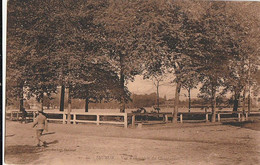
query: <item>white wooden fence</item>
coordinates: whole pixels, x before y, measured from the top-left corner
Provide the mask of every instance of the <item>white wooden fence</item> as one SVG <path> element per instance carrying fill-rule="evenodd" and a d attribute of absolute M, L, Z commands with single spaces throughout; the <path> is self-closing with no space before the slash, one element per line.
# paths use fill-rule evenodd
<path fill-rule="evenodd" d="M 242 111 L 217 111 L 216 113 L 217 121 L 220 122 L 221 120 L 221 115 L 226 115 L 237 114 L 237 118 L 239 122 L 240 121 L 242 120 L 241 117 L 243 113 Z M 186 112 L 181 112 L 179 113 L 180 115 L 180 122 L 183 123 L 183 115 L 188 114 L 192 114 L 192 113 Z M 209 115 L 212 114 L 208 112 L 206 113 L 194 113 L 195 114 L 205 114 L 205 121 L 208 122 L 209 120 Z M 248 112 L 245 112 L 245 120 L 248 120 Z M 256 114 L 258 114 L 257 112 Z"/>
<path fill-rule="evenodd" d="M 77 112 L 70 112 L 71 120 L 69 121 L 68 116 L 69 116 L 67 112 L 45 112 L 48 116 L 47 120 L 50 121 L 59 121 L 65 124 L 69 122 L 75 124 L 80 123 L 93 123 L 97 125 L 104 124 L 110 124 L 123 125 L 126 129 L 128 126 L 128 120 L 131 121 L 133 127 L 135 127 L 136 121 L 136 117 L 139 116 L 144 116 L 163 115 L 163 122 L 165 123 L 169 122 L 168 119 L 170 116 L 172 119 L 172 113 L 148 114 L 122 113 L 114 113 L 96 112 L 98 113 L 88 112 L 83 113 Z M 241 121 L 243 112 L 241 111 L 217 111 L 216 113 L 217 121 L 219 122 L 221 121 L 221 117 L 222 115 L 233 114 L 237 114 L 237 117 L 232 117 L 238 119 L 238 121 Z M 211 113 L 207 112 L 195 113 L 197 112 L 179 112 L 178 115 L 180 123 L 183 123 L 183 116 L 188 115 L 192 115 L 196 114 L 205 115 L 204 121 L 208 122 L 209 120 L 209 115 L 211 115 Z M 8 113 L 8 118 L 12 120 L 20 120 L 22 113 L 16 110 L 17 111 L 12 111 Z M 36 111 L 27 111 L 28 114 L 31 114 L 26 118 L 34 121 L 34 120 L 36 116 Z M 249 119 L 248 118 L 248 114 L 246 111 L 245 116 L 245 120 Z M 260 112 L 252 112 L 249 114 L 260 114 Z M 111 120 L 105 120 L 107 119 L 113 119 Z M 115 119 L 120 118 L 117 120 Z M 228 119 L 230 118 L 225 118 Z"/>
<path fill-rule="evenodd" d="M 94 123 L 98 125 L 103 124 L 110 124 L 123 125 L 126 129 L 127 127 L 127 113 L 84 113 L 72 112 L 70 113 L 71 119 L 72 120 L 68 121 L 69 114 L 65 112 L 47 112 L 46 114 L 50 116 L 52 114 L 56 115 L 59 114 L 63 116 L 62 119 L 57 119 L 49 117 L 48 118 L 47 120 L 50 121 L 62 121 L 63 124 L 65 124 L 69 122 L 72 122 L 73 124 L 82 123 Z M 103 119 L 110 116 L 117 117 L 121 117 L 124 119 L 122 120 L 114 121 L 101 120 L 101 116 Z M 95 120 L 82 119 L 78 119 L 79 116 L 94 116 Z"/>
<path fill-rule="evenodd" d="M 132 117 L 132 126 L 134 126 L 136 122 L 136 117 L 139 116 L 150 116 L 163 115 L 162 120 L 162 122 L 167 123 L 169 122 L 169 117 L 172 118 L 174 118 L 173 117 L 172 113 L 168 113 L 162 112 L 164 113 L 156 114 L 158 113 L 153 114 L 137 113 L 132 113 L 128 115 Z M 185 121 L 184 119 L 185 115 L 186 117 L 190 115 L 196 115 L 205 116 L 205 118 L 203 119 L 198 119 L 198 121 L 205 120 L 203 121 L 208 122 L 209 120 L 209 115 L 211 115 L 211 112 L 178 112 L 178 118 L 180 123 L 182 123 Z M 221 121 L 221 117 L 221 116 L 226 115 L 230 115 L 235 114 L 238 116 L 227 117 L 229 118 L 223 118 L 222 120 L 225 119 L 236 119 L 239 121 L 243 120 L 242 119 L 242 116 L 243 112 L 241 111 L 217 111 L 216 113 L 217 121 L 219 122 Z M 245 112 L 245 120 L 248 120 L 248 112 Z M 251 114 L 259 114 L 260 112 L 251 112 Z"/>

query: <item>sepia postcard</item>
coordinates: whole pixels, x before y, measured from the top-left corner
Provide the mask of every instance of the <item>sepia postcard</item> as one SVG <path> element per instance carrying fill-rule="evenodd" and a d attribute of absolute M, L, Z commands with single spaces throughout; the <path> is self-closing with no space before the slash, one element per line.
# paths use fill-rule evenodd
<path fill-rule="evenodd" d="M 256 1 L 199 1 L 161 0 L 28 0 L 3 0 L 3 57 L 3 84 L 3 114 L 3 130 L 2 139 L 3 145 L 2 164 L 30 164 L 63 165 L 78 164 L 103 165 L 140 164 L 177 165 L 260 164 L 260 158 L 260 18 L 260 3 Z"/>

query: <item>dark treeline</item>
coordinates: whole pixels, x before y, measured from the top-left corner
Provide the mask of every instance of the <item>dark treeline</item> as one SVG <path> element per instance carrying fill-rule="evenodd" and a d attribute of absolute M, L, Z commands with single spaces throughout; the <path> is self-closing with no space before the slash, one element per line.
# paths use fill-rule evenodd
<path fill-rule="evenodd" d="M 159 1 L 154 0 L 140 1 L 94 0 L 70 0 L 58 1 L 54 0 L 30 1 L 8 0 L 7 47 L 7 68 L 6 83 L 7 105 L 12 103 L 12 98 L 18 98 L 21 109 L 24 105 L 24 99 L 28 99 L 33 96 L 43 105 L 44 97 L 52 98 L 53 94 L 57 93 L 57 89 L 61 86 L 60 111 L 64 111 L 64 104 L 68 104 L 68 112 L 71 111 L 72 99 L 84 99 L 86 113 L 90 103 L 118 101 L 121 113 L 125 111 L 126 106 L 131 100 L 131 94 L 125 85 L 137 75 L 142 75 L 146 78 L 157 78 L 171 72 L 175 78 L 171 81 L 176 85 L 173 113 L 176 122 L 181 90 L 190 90 L 202 83 L 199 96 L 209 103 L 213 114 L 215 114 L 219 98 L 231 93 L 234 101 L 233 109 L 237 110 L 242 99 L 242 110 L 246 110 L 246 102 L 250 102 L 250 91 L 257 91 L 259 82 L 259 48 L 260 40 L 259 2 L 189 2 L 165 0 Z M 65 88 L 69 97 L 65 100 Z M 212 115 L 212 122 L 215 122 L 215 115 Z M 157 104 L 159 95 L 157 91 Z"/>
<path fill-rule="evenodd" d="M 126 104 L 126 108 L 135 109 L 137 109 L 143 107 L 147 108 L 148 107 L 157 107 L 157 97 L 156 93 L 153 93 L 149 94 L 145 94 L 141 95 L 133 94 L 131 96 L 131 101 Z M 115 109 L 119 108 L 118 102 L 113 100 L 113 101 L 108 102 L 103 100 L 104 101 L 98 102 L 91 102 L 90 100 L 89 107 L 91 109 Z M 43 104 L 44 108 L 49 109 L 58 109 L 60 105 L 60 100 L 58 95 L 53 95 L 51 100 L 46 96 L 44 96 L 43 100 Z M 193 98 L 190 100 L 191 102 L 191 112 L 193 108 L 201 108 L 203 111 L 205 107 L 209 107 L 210 105 L 208 101 L 204 99 L 200 98 Z M 231 98 L 227 98 L 223 97 L 225 98 L 217 99 L 218 107 L 219 109 L 224 108 L 230 108 L 234 105 L 234 100 Z M 168 101 L 165 97 L 163 98 L 160 97 L 159 100 L 160 108 L 173 108 L 174 106 L 174 99 L 169 99 Z M 85 100 L 81 99 L 72 99 L 71 109 L 84 109 L 85 107 Z M 180 107 L 185 108 L 189 108 L 189 98 L 184 100 L 180 100 L 179 105 Z M 29 102 L 25 100 L 24 103 L 24 107 L 27 109 L 31 109 L 33 104 L 31 100 Z M 14 108 L 19 108 L 19 101 L 17 100 L 13 100 L 12 103 Z M 68 108 L 68 103 L 66 102 L 65 101 L 64 108 Z M 65 99 L 66 101 L 68 97 L 66 94 Z M 251 106 L 254 107 L 254 105 Z"/>
<path fill-rule="evenodd" d="M 126 105 L 127 108 L 134 108 L 149 107 L 156 106 L 156 102 L 157 98 L 156 93 L 153 93 L 149 94 L 139 95 L 135 94 L 131 95 L 131 102 L 128 102 Z M 118 102 L 113 100 L 109 102 L 105 100 L 101 100 L 100 102 L 94 102 L 94 100 L 90 100 L 89 104 L 89 108 L 92 109 L 112 109 L 119 108 Z M 49 109 L 54 109 L 59 107 L 60 105 L 60 100 L 58 95 L 54 95 L 51 100 L 48 97 L 44 96 L 43 100 L 43 104 L 44 108 Z M 84 109 L 85 107 L 85 100 L 81 99 L 72 99 L 72 101 L 71 108 L 76 109 Z M 27 109 L 31 109 L 30 105 L 31 104 L 26 101 L 25 101 L 23 106 Z M 160 104 L 163 105 L 165 104 L 165 98 L 160 98 Z M 14 106 L 19 109 L 19 102 L 15 101 L 17 102 L 13 102 Z M 68 105 L 66 101 L 64 107 L 68 109 Z M 67 100 L 68 96 L 69 95 L 65 95 L 65 100 Z"/>

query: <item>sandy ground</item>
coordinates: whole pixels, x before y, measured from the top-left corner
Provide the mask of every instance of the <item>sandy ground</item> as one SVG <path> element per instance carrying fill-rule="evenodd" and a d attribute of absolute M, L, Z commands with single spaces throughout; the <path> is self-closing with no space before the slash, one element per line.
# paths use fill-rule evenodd
<path fill-rule="evenodd" d="M 227 124 L 215 123 L 194 123 L 172 124 L 172 123 L 161 125 L 145 126 L 133 129 L 107 125 L 101 125 L 99 126 L 88 124 L 66 125 L 54 123 L 49 123 L 49 132 L 45 132 L 42 138 L 47 141 L 49 147 L 36 147 L 35 131 L 32 127 L 32 123 L 24 124 L 12 121 L 6 121 L 5 148 L 5 163 L 8 164 L 65 164 L 124 164 L 181 164 L 208 164 L 237 164 L 254 165 L 260 163 L 260 122 L 243 124 L 231 123 Z"/>

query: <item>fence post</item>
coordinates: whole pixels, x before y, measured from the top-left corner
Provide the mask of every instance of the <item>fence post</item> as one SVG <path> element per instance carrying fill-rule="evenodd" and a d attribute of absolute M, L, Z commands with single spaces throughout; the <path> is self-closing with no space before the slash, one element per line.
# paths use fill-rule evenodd
<path fill-rule="evenodd" d="M 165 122 L 168 123 L 168 115 L 166 113 L 165 118 Z"/>
<path fill-rule="evenodd" d="M 19 120 L 19 112 L 17 112 L 17 118 L 16 116 L 18 122 Z"/>
<path fill-rule="evenodd" d="M 33 112 L 33 123 L 35 120 L 35 115 L 36 117 L 34 110 Z"/>
<path fill-rule="evenodd" d="M 76 114 L 74 112 L 73 117 L 73 124 L 76 124 Z"/>
<path fill-rule="evenodd" d="M 218 122 L 220 122 L 220 113 L 216 114 L 218 115 Z"/>
<path fill-rule="evenodd" d="M 246 112 L 246 120 L 248 120 L 248 112 Z"/>
<path fill-rule="evenodd" d="M 240 113 L 238 111 L 238 119 L 240 122 L 241 118 Z"/>
<path fill-rule="evenodd" d="M 208 122 L 208 113 L 206 113 L 206 122 Z"/>
<path fill-rule="evenodd" d="M 127 113 L 125 113 L 124 116 L 124 128 L 127 128 L 128 122 Z"/>
<path fill-rule="evenodd" d="M 132 127 L 135 128 L 135 115 L 132 115 Z"/>
<path fill-rule="evenodd" d="M 183 123 L 183 114 L 180 114 L 180 122 Z"/>
<path fill-rule="evenodd" d="M 66 122 L 66 115 L 64 111 L 63 116 L 63 124 L 67 123 Z"/>
<path fill-rule="evenodd" d="M 13 120 L 13 112 L 11 110 L 11 120 Z"/>
<path fill-rule="evenodd" d="M 97 125 L 99 125 L 100 117 L 98 113 L 97 116 Z"/>

